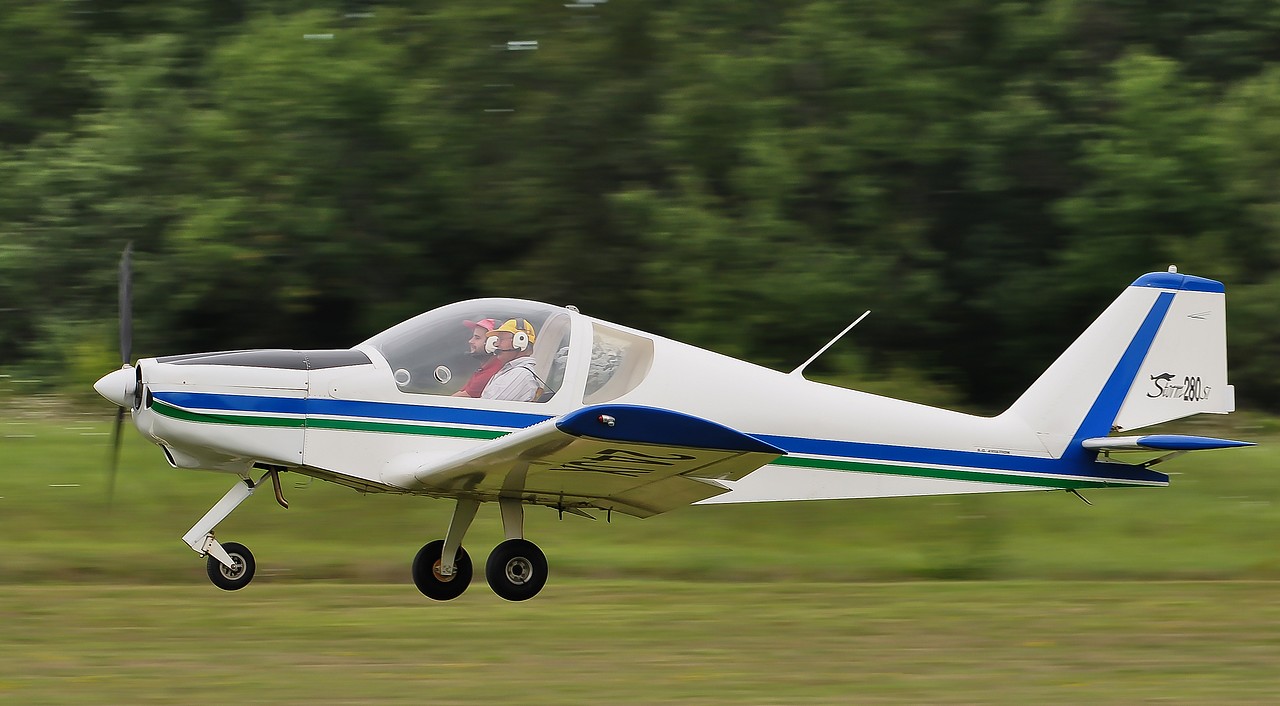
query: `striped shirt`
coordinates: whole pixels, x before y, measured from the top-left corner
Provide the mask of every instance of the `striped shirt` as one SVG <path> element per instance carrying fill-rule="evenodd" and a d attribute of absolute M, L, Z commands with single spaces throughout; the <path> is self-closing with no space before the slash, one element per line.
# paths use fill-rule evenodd
<path fill-rule="evenodd" d="M 533 357 L 525 356 L 507 362 L 490 380 L 481 394 L 481 398 L 518 401 L 532 401 L 536 395 L 540 386 L 539 382 L 533 371 L 536 362 Z"/>

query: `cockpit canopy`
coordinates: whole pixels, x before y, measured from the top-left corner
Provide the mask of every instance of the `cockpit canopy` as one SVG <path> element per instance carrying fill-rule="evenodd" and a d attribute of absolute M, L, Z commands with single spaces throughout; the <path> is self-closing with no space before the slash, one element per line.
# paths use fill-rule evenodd
<path fill-rule="evenodd" d="M 414 394 L 451 395 L 459 391 L 479 368 L 491 359 L 488 352 L 472 353 L 469 343 L 476 322 L 492 321 L 492 327 L 501 328 L 505 322 L 516 321 L 515 328 L 524 329 L 526 324 L 534 330 L 527 353 L 534 361 L 530 366 L 540 386 L 533 402 L 545 402 L 555 395 L 588 404 L 611 401 L 633 390 L 647 376 L 653 362 L 654 344 L 650 338 L 590 320 L 589 326 L 574 310 L 530 301 L 511 299 L 482 299 L 455 303 L 424 313 L 370 338 L 363 344 L 376 350 L 388 362 L 400 391 Z M 575 320 L 583 333 L 578 341 L 572 338 Z"/>
<path fill-rule="evenodd" d="M 536 401 L 545 400 L 562 386 L 569 349 L 572 321 L 569 310 L 539 303 L 508 299 L 470 300 L 445 306 L 417 316 L 371 338 L 365 344 L 374 348 L 385 358 L 393 371 L 397 386 L 404 392 L 424 394 L 449 395 L 461 389 L 475 371 L 491 358 L 483 349 L 473 354 L 469 342 L 476 322 L 493 321 L 492 327 L 500 327 L 509 320 L 527 324 L 533 331 L 527 353 L 537 361 L 532 369 L 542 388 Z"/>

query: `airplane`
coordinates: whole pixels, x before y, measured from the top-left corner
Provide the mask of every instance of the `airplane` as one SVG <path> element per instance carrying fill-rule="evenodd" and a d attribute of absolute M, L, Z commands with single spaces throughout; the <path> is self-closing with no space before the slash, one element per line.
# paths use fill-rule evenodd
<path fill-rule="evenodd" d="M 1168 269 L 1135 279 L 1005 412 L 987 418 L 807 380 L 803 369 L 850 328 L 790 373 L 774 370 L 584 314 L 575 308 L 503 297 L 453 303 L 416 316 L 346 350 L 242 350 L 144 358 L 131 364 L 130 249 L 121 261 L 121 368 L 101 377 L 94 389 L 116 405 L 116 457 L 125 410 L 141 434 L 159 446 L 171 467 L 223 472 L 236 478 L 231 488 L 181 539 L 206 561 L 207 575 L 218 588 L 237 591 L 251 582 L 257 564 L 245 545 L 215 539 L 215 527 L 269 479 L 278 503 L 287 508 L 279 474 L 296 473 L 369 493 L 397 493 L 452 500 L 456 505 L 444 537 L 425 544 L 412 560 L 411 577 L 423 595 L 441 602 L 463 594 L 474 573 L 462 541 L 481 503 L 497 502 L 506 539 L 488 555 L 484 575 L 495 594 L 511 602 L 531 599 L 549 577 L 546 555 L 523 534 L 524 506 L 542 506 L 577 515 L 622 513 L 643 519 L 689 505 L 1034 491 L 1167 486 L 1170 478 L 1151 467 L 1189 451 L 1248 446 L 1250 442 L 1176 434 L 1135 434 L 1131 431 L 1193 414 L 1234 412 L 1234 389 L 1227 381 L 1224 285 Z M 527 390 L 517 400 L 457 395 L 478 363 L 467 343 L 471 335 L 484 336 L 485 356 L 518 352 Z M 1144 452 L 1149 460 L 1122 462 L 1124 452 Z"/>

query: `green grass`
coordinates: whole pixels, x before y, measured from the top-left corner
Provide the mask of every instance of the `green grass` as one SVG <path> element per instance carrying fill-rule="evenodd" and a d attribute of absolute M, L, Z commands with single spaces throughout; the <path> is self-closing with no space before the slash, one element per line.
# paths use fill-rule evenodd
<path fill-rule="evenodd" d="M 617 516 L 612 525 L 530 508 L 526 533 L 547 551 L 553 576 L 541 596 L 524 604 L 503 603 L 477 577 L 470 591 L 448 605 L 429 602 L 408 582 L 408 564 L 420 544 L 444 534 L 450 503 L 407 497 L 365 496 L 318 482 L 302 490 L 285 483 L 293 508 L 285 512 L 261 491 L 219 527 L 220 538 L 248 543 L 258 557 L 259 577 L 245 591 L 224 594 L 206 583 L 203 562 L 178 539 L 233 482 L 221 474 L 173 470 L 129 428 L 113 506 L 106 507 L 107 413 L 51 419 L 10 413 L 0 429 L 0 703 L 365 703 L 370 702 L 788 704 L 821 703 L 1260 703 L 1280 694 L 1280 585 L 1277 430 L 1270 421 L 1249 429 L 1189 430 L 1273 442 L 1258 448 L 1192 455 L 1161 466 L 1176 475 L 1172 488 L 1088 492 L 1093 508 L 1062 492 L 691 508 L 642 521 Z M 477 567 L 502 536 L 496 510 L 485 506 L 466 541 Z"/>
<path fill-rule="evenodd" d="M 1280 557 L 1274 541 L 1280 534 L 1280 442 L 1276 430 L 1258 425 L 1256 429 L 1190 429 L 1262 441 L 1260 447 L 1190 454 L 1159 467 L 1174 475 L 1171 488 L 1086 491 L 1094 508 L 1061 491 L 970 496 L 692 507 L 642 521 L 623 516 L 593 522 L 539 507 L 527 510 L 526 534 L 546 550 L 556 577 L 839 581 L 990 578 L 1151 579 L 1280 579 Z M 113 507 L 106 504 L 106 468 L 110 445 L 108 412 L 57 421 L 12 416 L 0 421 L 0 536 L 4 537 L 0 584 L 95 579 L 158 583 L 198 583 L 204 580 L 202 562 L 178 539 L 235 482 L 228 475 L 168 468 L 159 451 L 128 427 Z M 417 547 L 444 534 L 452 508 L 448 501 L 362 494 L 335 486 L 286 474 L 287 511 L 275 505 L 268 488 L 256 494 L 219 526 L 219 538 L 245 543 L 256 553 L 262 579 L 355 579 L 363 581 L 403 581 Z M 478 566 L 502 537 L 496 507 L 484 505 L 465 543 Z"/>
<path fill-rule="evenodd" d="M 510 605 L 485 592 L 471 592 L 450 604 L 430 604 L 410 586 L 322 582 L 256 584 L 234 595 L 205 586 L 0 586 L 0 700 L 16 703 L 564 703 L 801 704 L 888 703 L 1263 703 L 1280 692 L 1280 610 L 1275 584 L 1261 582 L 915 582 L 902 584 L 748 583 L 566 579 L 554 583 L 535 601 Z"/>

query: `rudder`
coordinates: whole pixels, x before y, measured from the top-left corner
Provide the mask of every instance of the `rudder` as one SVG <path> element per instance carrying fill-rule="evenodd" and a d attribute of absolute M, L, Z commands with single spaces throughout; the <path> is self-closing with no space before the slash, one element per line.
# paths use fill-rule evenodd
<path fill-rule="evenodd" d="M 1166 314 L 1149 352 L 1145 357 L 1114 421 L 1114 426 L 1120 431 L 1140 428 L 1201 413 L 1230 413 L 1235 409 L 1234 389 L 1227 381 L 1225 289 L 1219 281 L 1173 273 L 1154 273 L 1140 278 L 1133 285 L 1175 290 L 1176 294 Z"/>

